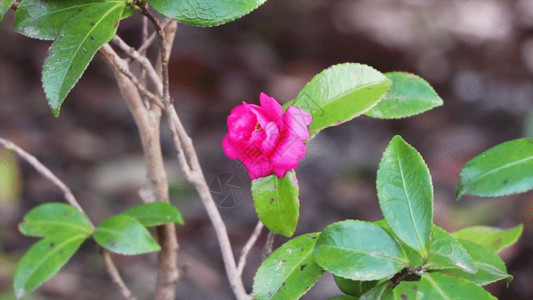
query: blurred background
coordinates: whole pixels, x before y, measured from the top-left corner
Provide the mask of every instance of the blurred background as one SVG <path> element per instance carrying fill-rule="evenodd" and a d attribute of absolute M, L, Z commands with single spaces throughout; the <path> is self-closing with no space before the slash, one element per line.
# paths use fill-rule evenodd
<path fill-rule="evenodd" d="M 284 103 L 291 100 L 314 75 L 331 65 L 344 62 L 357 62 L 370 65 L 383 72 L 405 71 L 417 74 L 428 80 L 444 100 L 444 106 L 408 119 L 385 121 L 362 116 L 339 127 L 325 130 L 308 144 L 307 155 L 296 169 L 300 183 L 301 216 L 296 235 L 319 231 L 332 222 L 346 219 L 377 220 L 382 218 L 376 196 L 375 177 L 381 155 L 393 135 L 400 134 L 423 155 L 432 175 L 435 195 L 435 223 L 450 231 L 481 224 L 509 228 L 523 222 L 524 235 L 515 246 L 500 253 L 514 279 L 508 287 L 502 280 L 487 287 L 498 299 L 533 299 L 533 193 L 495 198 L 464 197 L 459 203 L 454 200 L 455 188 L 461 167 L 477 154 L 501 142 L 533 134 L 533 0 L 369 0 L 347 1 L 270 0 L 256 11 L 240 20 L 219 27 L 205 28 L 180 25 L 170 63 L 171 91 L 177 109 L 193 139 L 208 181 L 220 176 L 232 176 L 243 192 L 236 203 L 221 204 L 219 209 L 226 222 L 235 253 L 239 253 L 258 220 L 251 201 L 249 176 L 240 164 L 225 157 L 220 144 L 226 131 L 226 119 L 232 108 L 242 102 L 259 103 L 258 94 L 264 92 Z M 13 12 L 9 12 L 0 29 L 0 136 L 11 140 L 36 156 L 70 187 L 95 224 L 140 202 L 137 189 L 145 182 L 145 169 L 137 131 L 109 69 L 98 54 L 66 100 L 59 118 L 54 118 L 46 102 L 39 75 L 50 42 L 29 39 L 13 31 Z M 180 172 L 167 127 L 161 136 L 170 180 L 171 201 L 182 211 L 187 225 L 178 227 L 179 262 L 185 273 L 178 286 L 178 299 L 233 299 L 224 271 L 216 237 L 198 197 Z M 26 164 L 7 151 L 0 150 L 0 299 L 13 299 L 12 278 L 16 262 L 36 240 L 19 234 L 17 226 L 24 214 L 37 205 L 51 201 L 64 202 L 61 193 Z M 120 299 L 120 295 L 105 272 L 102 260 L 92 241 L 87 241 L 60 273 L 32 294 L 28 299 Z M 138 256 L 115 256 L 115 260 L 125 279 L 139 299 L 149 299 L 155 287 L 155 253 Z M 303 299 L 324 299 L 341 293 L 327 273 Z M 244 274 L 245 284 L 250 291 L 255 271 L 259 265 L 266 236 L 265 232 L 252 250 Z M 119 34 L 131 45 L 140 46 L 141 17 L 137 16 L 121 23 Z M 275 248 L 288 240 L 277 236 Z M 153 57 L 156 47 L 149 49 Z"/>

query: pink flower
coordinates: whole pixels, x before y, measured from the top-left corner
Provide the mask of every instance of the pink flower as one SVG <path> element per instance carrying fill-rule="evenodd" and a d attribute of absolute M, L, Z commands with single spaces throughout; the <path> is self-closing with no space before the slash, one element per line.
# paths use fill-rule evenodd
<path fill-rule="evenodd" d="M 240 160 L 245 166 L 249 172 L 252 180 L 260 177 L 264 177 L 274 173 L 281 179 L 288 170 L 296 168 L 300 159 L 305 155 L 306 147 L 303 141 L 309 138 L 309 132 L 308 127 L 312 119 L 311 115 L 300 109 L 290 105 L 283 114 L 282 106 L 273 98 L 261 92 L 260 97 L 261 107 L 244 102 L 233 109 L 227 120 L 228 133 L 224 138 L 222 144 L 225 153 L 229 158 Z"/>

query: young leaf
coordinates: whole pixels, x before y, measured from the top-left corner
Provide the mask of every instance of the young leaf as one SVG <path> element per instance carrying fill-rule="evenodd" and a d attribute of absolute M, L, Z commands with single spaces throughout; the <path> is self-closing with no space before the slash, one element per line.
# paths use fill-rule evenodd
<path fill-rule="evenodd" d="M 350 295 L 359 297 L 377 285 L 379 281 L 358 281 L 344 278 L 336 276 L 334 276 L 336 283 L 343 293 Z"/>
<path fill-rule="evenodd" d="M 319 233 L 311 233 L 296 237 L 283 245 L 270 255 L 261 265 L 257 271 L 255 276 L 253 289 L 254 293 L 254 299 L 297 299 L 307 292 L 322 275 L 323 269 L 313 261 L 313 250 Z"/>
<path fill-rule="evenodd" d="M 91 226 L 87 216 L 75 208 L 69 205 L 61 203 L 47 203 L 36 207 L 26 214 L 23 220 L 23 223 L 19 224 L 19 229 L 24 235 L 38 237 L 44 237 L 61 233 L 69 232 L 75 234 L 80 234 L 88 237 L 92 232 Z"/>
<path fill-rule="evenodd" d="M 348 220 L 329 225 L 322 231 L 315 247 L 315 261 L 326 270 L 335 275 L 354 280 L 360 280 L 364 281 L 384 279 L 389 278 L 404 268 L 408 266 L 408 262 L 403 251 L 397 243 L 385 230 L 371 223 L 367 222 L 352 220 Z"/>
<path fill-rule="evenodd" d="M 62 27 L 81 11 L 85 10 L 92 6 L 109 5 L 104 3 L 113 3 L 125 2 L 118 0 L 114 1 L 110 0 L 62 0 L 58 1 L 34 0 L 23 0 L 20 4 L 16 11 L 14 25 L 15 30 L 24 35 L 32 38 L 48 40 L 53 40 L 57 38 L 62 31 Z"/>
<path fill-rule="evenodd" d="M 417 300 L 435 300 L 466 299 L 486 300 L 497 299 L 481 287 L 470 281 L 463 279 L 439 273 L 427 273 L 422 276 L 417 293 Z"/>
<path fill-rule="evenodd" d="M 466 164 L 461 171 L 456 194 L 458 200 L 463 194 L 491 197 L 501 196 L 524 192 L 533 189 L 533 138 L 523 138 L 502 143 L 487 150 L 477 156 Z"/>
<path fill-rule="evenodd" d="M 60 234 L 56 233 L 39 241 L 29 249 L 19 262 L 16 268 L 14 278 L 14 288 L 16 296 L 19 299 L 34 290 L 57 273 L 60 269 L 70 258 L 76 251 L 86 238 L 85 234 L 64 233 Z"/>
<path fill-rule="evenodd" d="M 11 7 L 11 5 L 16 1 L 14 0 L 0 0 L 0 21 L 2 21 L 5 14 Z"/>
<path fill-rule="evenodd" d="M 160 13 L 168 17 L 183 23 L 200 26 L 214 26 L 223 24 L 240 18 L 254 10 L 267 1 L 265 0 L 198 0 L 194 1 L 180 0 L 148 0 L 147 2 L 156 10 Z"/>
<path fill-rule="evenodd" d="M 300 92 L 292 105 L 306 111 L 312 115 L 313 120 L 309 127 L 311 136 L 313 136 L 324 128 L 335 126 L 352 119 L 366 112 L 378 102 L 391 86 L 392 82 L 380 72 L 368 66 L 354 63 L 346 63 L 332 66 L 318 74 L 308 83 L 304 87 Z"/>
<path fill-rule="evenodd" d="M 259 218 L 263 223 L 267 227 L 274 232 L 287 237 L 293 236 L 297 226 L 299 215 L 299 202 L 298 198 L 299 190 L 298 182 L 294 171 L 288 171 L 285 176 L 281 179 L 274 174 L 253 180 L 251 188 L 255 208 Z"/>
<path fill-rule="evenodd" d="M 393 82 L 391 88 L 379 103 L 365 114 L 368 116 L 381 119 L 395 119 L 408 117 L 422 113 L 431 109 L 442 105 L 443 101 L 429 84 L 423 79 L 416 75 L 402 72 L 391 72 L 384 74 Z"/>
<path fill-rule="evenodd" d="M 397 300 L 415 300 L 419 284 L 419 281 L 401 281 L 393 290 L 394 298 L 392 299 Z"/>
<path fill-rule="evenodd" d="M 430 266 L 429 269 L 437 270 L 440 269 L 459 268 L 468 273 L 475 273 L 477 270 L 472 259 L 466 250 L 461 245 L 457 239 L 440 227 L 433 225 L 432 230 L 432 238 L 430 249 L 430 258 L 428 262 Z"/>
<path fill-rule="evenodd" d="M 471 241 L 484 246 L 496 252 L 498 252 L 515 243 L 521 235 L 523 230 L 523 225 L 521 224 L 506 230 L 487 226 L 476 226 L 465 228 L 452 234 L 456 238 Z"/>
<path fill-rule="evenodd" d="M 458 239 L 462 246 L 469 254 L 472 259 L 477 270 L 477 272 L 473 274 L 467 273 L 460 269 L 450 269 L 446 270 L 446 273 L 454 274 L 469 280 L 480 285 L 484 285 L 503 279 L 508 283 L 512 280 L 512 276 L 508 274 L 504 263 L 501 258 L 487 247 L 465 240 Z"/>
<path fill-rule="evenodd" d="M 399 136 L 394 136 L 384 153 L 380 162 L 376 181 L 379 203 L 386 221 L 393 231 L 401 240 L 414 249 L 424 258 L 428 258 L 429 238 L 433 217 L 433 190 L 429 171 L 420 154 Z"/>
<path fill-rule="evenodd" d="M 165 224 L 167 223 L 174 222 L 183 225 L 184 223 L 183 219 L 179 211 L 172 204 L 164 202 L 152 202 L 150 203 L 142 204 L 131 208 L 120 214 L 128 216 L 135 218 L 138 221 L 144 226 L 147 227 Z"/>
<path fill-rule="evenodd" d="M 393 294 L 392 285 L 390 281 L 386 281 L 386 282 L 381 283 L 368 291 L 360 297 L 360 300 L 389 300 L 393 298 Z"/>
<path fill-rule="evenodd" d="M 419 267 L 425 264 L 427 262 L 420 255 L 417 251 L 408 246 L 401 240 L 396 236 L 390 227 L 384 219 L 380 219 L 382 220 L 375 221 L 372 223 L 380 227 L 386 231 L 400 246 L 402 250 L 405 254 L 409 261 L 409 267 L 414 268 Z"/>
<path fill-rule="evenodd" d="M 50 106 L 56 116 L 59 114 L 60 107 L 67 95 L 74 86 L 84 72 L 96 52 L 102 45 L 110 40 L 116 31 L 116 25 L 120 18 L 125 5 L 125 1 L 116 1 L 114 2 L 104 2 L 98 5 L 87 6 L 73 18 L 70 19 L 63 27 L 60 35 L 52 45 L 50 50 L 50 54 L 44 62 L 42 78 L 44 89 Z"/>
<path fill-rule="evenodd" d="M 150 234 L 144 226 L 134 218 L 127 216 L 119 215 L 103 221 L 94 231 L 94 240 L 103 247 L 113 252 L 126 255 L 134 255 L 157 251 L 159 251 L 160 247 L 153 239 Z"/>

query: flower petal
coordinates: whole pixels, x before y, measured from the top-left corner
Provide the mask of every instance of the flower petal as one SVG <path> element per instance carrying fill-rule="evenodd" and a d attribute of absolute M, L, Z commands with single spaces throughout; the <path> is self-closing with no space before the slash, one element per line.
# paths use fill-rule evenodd
<path fill-rule="evenodd" d="M 261 106 L 266 113 L 272 121 L 279 119 L 281 119 L 283 111 L 280 103 L 278 103 L 276 99 L 267 95 L 267 94 L 261 92 L 260 95 L 260 102 Z"/>
<path fill-rule="evenodd" d="M 284 123 L 287 130 L 289 134 L 297 137 L 303 140 L 309 139 L 309 132 L 308 127 L 312 120 L 311 115 L 305 111 L 300 109 L 293 106 L 289 106 L 283 116 Z"/>

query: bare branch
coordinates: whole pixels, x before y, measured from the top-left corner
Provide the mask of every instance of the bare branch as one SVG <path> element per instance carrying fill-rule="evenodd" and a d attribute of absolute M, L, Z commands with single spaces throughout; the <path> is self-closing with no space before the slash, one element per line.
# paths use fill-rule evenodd
<path fill-rule="evenodd" d="M 36 169 L 36 171 L 49 180 L 61 190 L 62 190 L 68 203 L 84 214 L 87 215 L 83 210 L 69 188 L 35 157 L 16 145 L 12 142 L 6 139 L 0 138 L 0 144 L 6 148 L 15 151 L 19 157 L 23 159 Z M 100 251 L 103 256 L 106 269 L 115 284 L 116 283 L 124 299 L 129 300 L 136 300 L 136 298 L 127 287 L 124 283 L 109 253 L 103 248 L 99 247 Z M 91 228 L 95 229 L 93 223 L 89 220 Z"/>
<path fill-rule="evenodd" d="M 242 273 L 245 266 L 247 257 L 250 251 L 260 235 L 264 226 L 262 222 L 260 221 L 259 220 L 252 234 L 247 242 L 243 248 L 241 254 L 238 264 L 237 269 L 239 276 L 242 276 Z"/>
<path fill-rule="evenodd" d="M 157 33 L 155 32 L 153 32 L 143 43 L 137 50 L 141 55 L 144 55 L 145 54 L 147 50 L 155 40 L 157 37 Z M 167 25 L 168 25 L 174 20 L 168 19 L 164 21 L 161 26 L 164 29 L 166 29 Z"/>
<path fill-rule="evenodd" d="M 265 245 L 263 252 L 263 260 L 265 260 L 271 254 L 273 250 L 273 246 L 276 234 L 272 231 L 269 231 Z"/>

